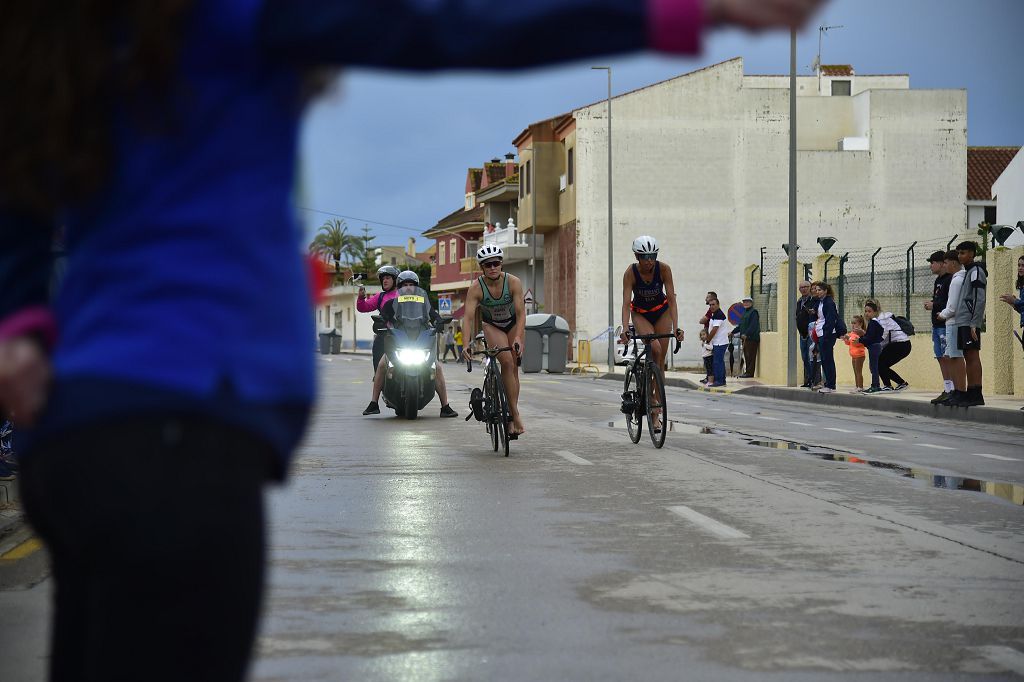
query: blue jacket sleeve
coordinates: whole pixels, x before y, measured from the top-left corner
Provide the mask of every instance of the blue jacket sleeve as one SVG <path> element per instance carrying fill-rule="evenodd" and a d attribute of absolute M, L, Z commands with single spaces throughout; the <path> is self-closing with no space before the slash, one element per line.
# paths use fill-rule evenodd
<path fill-rule="evenodd" d="M 869 346 L 881 342 L 884 334 L 884 331 L 881 325 L 876 320 L 871 320 L 868 324 L 865 334 L 859 341 L 863 346 Z"/>
<path fill-rule="evenodd" d="M 52 248 L 53 230 L 51 225 L 44 221 L 24 215 L 0 206 L 0 325 L 23 310 L 47 306 L 49 302 L 52 264 Z"/>
<path fill-rule="evenodd" d="M 299 65 L 343 64 L 352 66 L 391 67 L 418 70 L 453 68 L 513 69 L 603 54 L 637 50 L 648 46 L 647 3 L 637 0 L 519 0 L 515 2 L 483 2 L 479 0 L 306 0 L 300 3 L 283 0 L 267 0 L 260 17 L 259 40 L 265 51 Z"/>

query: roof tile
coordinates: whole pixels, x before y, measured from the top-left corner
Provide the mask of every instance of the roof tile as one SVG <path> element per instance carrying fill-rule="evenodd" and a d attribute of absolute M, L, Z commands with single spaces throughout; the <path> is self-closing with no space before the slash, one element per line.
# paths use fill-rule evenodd
<path fill-rule="evenodd" d="M 1021 148 L 1011 145 L 1010 147 L 967 147 L 967 200 L 992 200 L 992 186 Z"/>

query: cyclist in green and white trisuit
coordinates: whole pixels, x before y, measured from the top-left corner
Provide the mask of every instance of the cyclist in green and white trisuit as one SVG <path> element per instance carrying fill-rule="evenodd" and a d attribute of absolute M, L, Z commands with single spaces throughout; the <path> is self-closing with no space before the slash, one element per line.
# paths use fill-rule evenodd
<path fill-rule="evenodd" d="M 487 347 L 513 347 L 513 353 L 500 353 L 497 358 L 501 364 L 501 374 L 508 400 L 512 423 L 509 434 L 523 434 L 525 430 L 518 408 L 519 389 L 518 365 L 517 361 L 524 349 L 524 333 L 526 317 L 524 294 L 520 278 L 502 271 L 503 251 L 499 246 L 485 244 L 478 249 L 476 256 L 484 275 L 478 278 L 475 286 L 470 287 L 467 294 L 463 327 L 469 335 L 475 328 L 477 308 L 481 313 L 482 327 Z M 468 338 L 463 354 L 466 359 L 472 360 L 470 344 Z"/>

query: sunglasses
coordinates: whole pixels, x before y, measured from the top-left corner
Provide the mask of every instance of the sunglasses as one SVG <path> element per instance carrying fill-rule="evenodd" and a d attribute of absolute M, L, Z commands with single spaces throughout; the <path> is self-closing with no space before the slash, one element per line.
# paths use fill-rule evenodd
<path fill-rule="evenodd" d="M 502 262 L 501 260 L 495 260 L 493 261 L 489 261 L 482 263 L 482 267 L 485 268 L 497 267 L 501 266 Z"/>
<path fill-rule="evenodd" d="M 637 259 L 640 261 L 649 260 L 647 261 L 652 261 L 657 259 L 657 254 L 636 254 Z"/>

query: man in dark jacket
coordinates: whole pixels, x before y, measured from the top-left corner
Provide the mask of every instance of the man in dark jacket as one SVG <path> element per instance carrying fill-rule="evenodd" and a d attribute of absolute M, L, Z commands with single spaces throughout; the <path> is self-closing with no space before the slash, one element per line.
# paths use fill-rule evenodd
<path fill-rule="evenodd" d="M 816 303 L 810 295 L 810 282 L 805 280 L 798 283 L 798 289 L 801 295 L 796 304 L 795 311 L 795 320 L 798 333 L 801 356 L 803 363 L 805 380 L 801 387 L 810 388 L 818 382 L 820 375 L 816 363 L 812 362 L 810 350 L 811 341 L 808 335 L 808 326 L 811 320 L 810 311 L 816 310 Z"/>
<path fill-rule="evenodd" d="M 738 378 L 753 378 L 756 367 L 756 360 L 759 346 L 760 330 L 759 312 L 754 307 L 752 298 L 746 297 L 741 301 L 745 309 L 736 328 L 729 335 L 737 335 L 741 337 L 745 368 L 744 373 Z"/>

